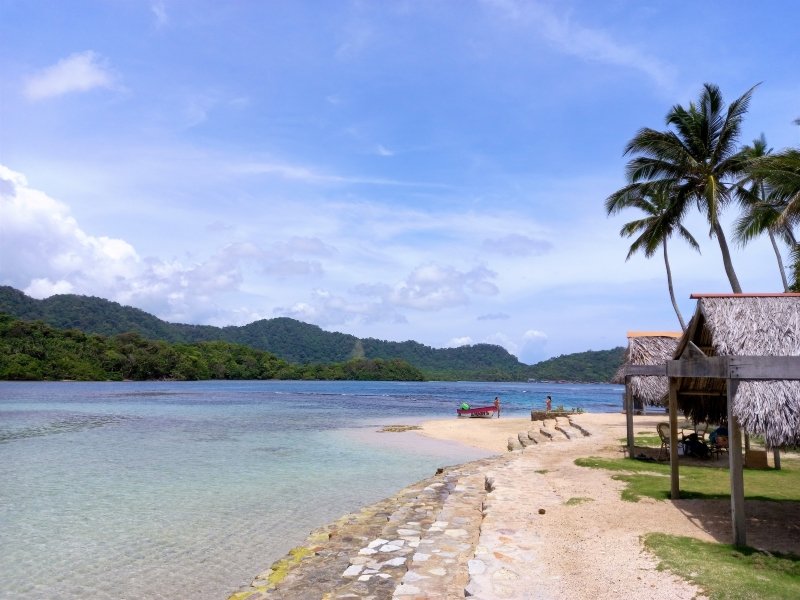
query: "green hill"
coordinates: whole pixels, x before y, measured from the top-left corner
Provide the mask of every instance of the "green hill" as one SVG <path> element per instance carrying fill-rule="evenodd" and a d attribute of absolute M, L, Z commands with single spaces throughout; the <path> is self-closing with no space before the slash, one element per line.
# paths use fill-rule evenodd
<path fill-rule="evenodd" d="M 317 326 L 286 318 L 260 320 L 243 326 L 220 327 L 169 323 L 141 310 L 96 297 L 73 295 L 56 295 L 43 300 L 34 299 L 11 287 L 0 285 L 0 311 L 24 320 L 41 320 L 56 328 L 80 330 L 87 333 L 108 336 L 134 332 L 144 338 L 172 343 L 219 342 L 241 345 L 273 354 L 286 362 L 307 365 L 342 363 L 355 359 L 402 360 L 422 371 L 427 378 L 447 380 L 523 381 L 529 378 L 580 381 L 609 381 L 621 361 L 621 349 L 564 356 L 531 366 L 525 365 L 499 345 L 484 344 L 438 349 L 414 341 L 394 342 L 372 338 L 360 339 L 352 335 L 325 331 Z"/>
<path fill-rule="evenodd" d="M 408 381 L 420 381 L 424 378 L 421 372 L 402 360 L 356 359 L 336 364 L 292 365 L 267 352 L 225 342 L 170 343 L 145 338 L 137 333 L 124 333 L 109 337 L 75 330 L 57 329 L 41 321 L 19 320 L 0 312 L 0 380 L 146 380 L 161 379 L 184 380 L 227 379 L 296 379 Z"/>
<path fill-rule="evenodd" d="M 596 351 L 588 351 L 555 357 L 545 360 L 530 367 L 530 378 L 538 380 L 557 381 L 561 380 L 606 382 L 610 380 L 614 373 L 623 362 L 625 347 L 617 347 L 610 350 Z"/>

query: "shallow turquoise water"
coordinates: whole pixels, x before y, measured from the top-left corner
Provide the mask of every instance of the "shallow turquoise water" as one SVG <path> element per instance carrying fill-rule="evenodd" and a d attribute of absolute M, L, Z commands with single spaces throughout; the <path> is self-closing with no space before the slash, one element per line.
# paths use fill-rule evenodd
<path fill-rule="evenodd" d="M 313 382 L 148 382 L 144 383 L 0 383 L 0 598 L 36 597 L 59 598 L 222 598 L 302 541 L 311 529 L 393 493 L 411 482 L 432 475 L 437 467 L 479 458 L 482 453 L 405 434 L 372 434 L 383 423 L 412 423 L 425 418 L 449 417 L 462 399 L 479 406 L 501 394 L 505 416 L 523 416 L 549 392 L 555 403 L 600 411 L 620 409 L 618 386 L 548 386 L 529 384 Z"/>

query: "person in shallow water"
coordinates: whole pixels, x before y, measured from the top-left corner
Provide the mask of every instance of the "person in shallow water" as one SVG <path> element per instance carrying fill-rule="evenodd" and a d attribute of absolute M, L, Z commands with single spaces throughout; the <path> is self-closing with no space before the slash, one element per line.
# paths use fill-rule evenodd
<path fill-rule="evenodd" d="M 500 415 L 500 402 L 499 397 L 495 397 L 494 404 L 495 407 L 497 412 L 497 416 L 499 419 Z"/>
<path fill-rule="evenodd" d="M 551 411 L 552 405 L 552 400 L 550 395 L 549 394 L 546 398 L 546 411 L 549 412 Z"/>

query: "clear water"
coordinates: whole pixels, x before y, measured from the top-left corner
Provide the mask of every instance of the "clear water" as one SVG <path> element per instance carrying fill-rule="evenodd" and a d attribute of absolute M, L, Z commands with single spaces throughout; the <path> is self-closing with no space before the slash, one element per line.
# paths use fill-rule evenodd
<path fill-rule="evenodd" d="M 383 423 L 412 423 L 428 418 L 452 417 L 458 403 L 488 404 L 499 394 L 503 402 L 503 416 L 524 416 L 550 393 L 555 404 L 598 412 L 620 410 L 620 386 L 462 383 L 271 382 L 19 383 L 0 382 L 0 598 L 223 598 L 303 540 L 310 530 L 432 474 L 437 467 L 476 459 L 484 453 L 407 434 L 374 433 Z"/>

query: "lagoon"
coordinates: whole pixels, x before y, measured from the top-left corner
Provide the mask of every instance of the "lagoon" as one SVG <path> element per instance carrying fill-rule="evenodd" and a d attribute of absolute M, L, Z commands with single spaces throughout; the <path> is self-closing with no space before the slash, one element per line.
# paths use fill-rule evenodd
<path fill-rule="evenodd" d="M 553 395 L 553 404 L 596 412 L 619 411 L 622 387 L 609 385 L 445 382 L 362 382 L 213 381 L 94 383 L 48 382 L 0 384 L 0 598 L 16 598 L 28 595 L 63 598 L 223 598 L 303 540 L 311 529 L 389 495 L 409 483 L 432 475 L 437 467 L 468 461 L 485 455 L 482 451 L 446 444 L 411 434 L 375 433 L 384 424 L 411 424 L 425 419 L 451 417 L 460 401 L 481 406 L 501 396 L 504 416 L 525 416 L 533 406 L 541 407 L 547 394 Z"/>

